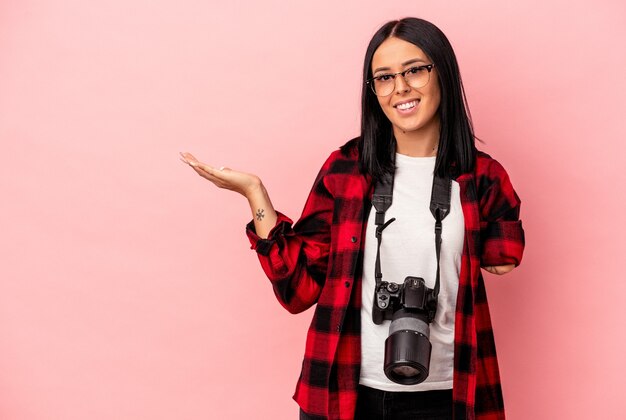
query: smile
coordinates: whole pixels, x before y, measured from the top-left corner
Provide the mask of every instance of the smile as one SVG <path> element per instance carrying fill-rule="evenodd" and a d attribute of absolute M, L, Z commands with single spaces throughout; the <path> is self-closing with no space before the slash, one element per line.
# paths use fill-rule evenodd
<path fill-rule="evenodd" d="M 396 106 L 397 111 L 402 115 L 405 115 L 413 113 L 417 108 L 419 101 L 412 101 L 406 103 L 400 104 Z"/>

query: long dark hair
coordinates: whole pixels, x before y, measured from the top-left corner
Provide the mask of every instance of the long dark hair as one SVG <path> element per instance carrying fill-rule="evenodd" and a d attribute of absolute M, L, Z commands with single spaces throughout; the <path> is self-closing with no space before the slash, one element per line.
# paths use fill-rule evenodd
<path fill-rule="evenodd" d="M 437 69 L 441 98 L 438 111 L 440 119 L 440 138 L 434 172 L 439 176 L 450 176 L 454 178 L 461 173 L 473 171 L 476 155 L 474 131 L 456 57 L 450 43 L 442 31 L 433 24 L 425 20 L 411 17 L 407 17 L 400 20 L 393 20 L 382 26 L 375 34 L 369 44 L 365 56 L 363 72 L 361 130 L 361 137 L 357 143 L 360 159 L 359 166 L 362 173 L 369 174 L 375 179 L 394 170 L 393 159 L 396 145 L 391 123 L 381 108 L 375 95 L 364 81 L 372 77 L 371 65 L 374 52 L 388 37 L 396 37 L 416 45 L 431 59 Z"/>

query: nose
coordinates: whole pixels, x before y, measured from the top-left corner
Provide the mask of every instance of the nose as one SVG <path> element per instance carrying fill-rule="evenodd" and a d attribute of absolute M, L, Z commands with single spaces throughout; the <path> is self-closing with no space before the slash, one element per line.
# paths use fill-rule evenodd
<path fill-rule="evenodd" d="M 398 74 L 394 79 L 396 93 L 400 93 L 410 91 L 410 87 L 407 83 L 404 77 L 400 74 Z"/>

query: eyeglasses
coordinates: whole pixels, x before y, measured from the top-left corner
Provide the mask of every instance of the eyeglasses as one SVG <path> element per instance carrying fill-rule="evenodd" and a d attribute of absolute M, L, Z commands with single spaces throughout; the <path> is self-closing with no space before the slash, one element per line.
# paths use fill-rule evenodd
<path fill-rule="evenodd" d="M 369 85 L 376 96 L 387 96 L 392 93 L 395 87 L 395 79 L 397 75 L 401 74 L 408 85 L 416 89 L 424 86 L 429 83 L 431 71 L 435 64 L 428 64 L 409 68 L 401 72 L 390 74 L 384 74 L 368 79 L 365 83 Z"/>

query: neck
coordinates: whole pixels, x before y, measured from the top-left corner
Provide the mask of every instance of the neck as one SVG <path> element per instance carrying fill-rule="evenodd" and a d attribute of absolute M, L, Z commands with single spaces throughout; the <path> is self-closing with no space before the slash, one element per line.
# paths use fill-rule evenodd
<path fill-rule="evenodd" d="M 436 155 L 440 136 L 440 125 L 438 119 L 434 117 L 432 122 L 426 126 L 414 131 L 404 131 L 400 128 L 394 125 L 393 130 L 396 141 L 396 151 L 397 153 L 413 157 L 428 157 Z"/>

